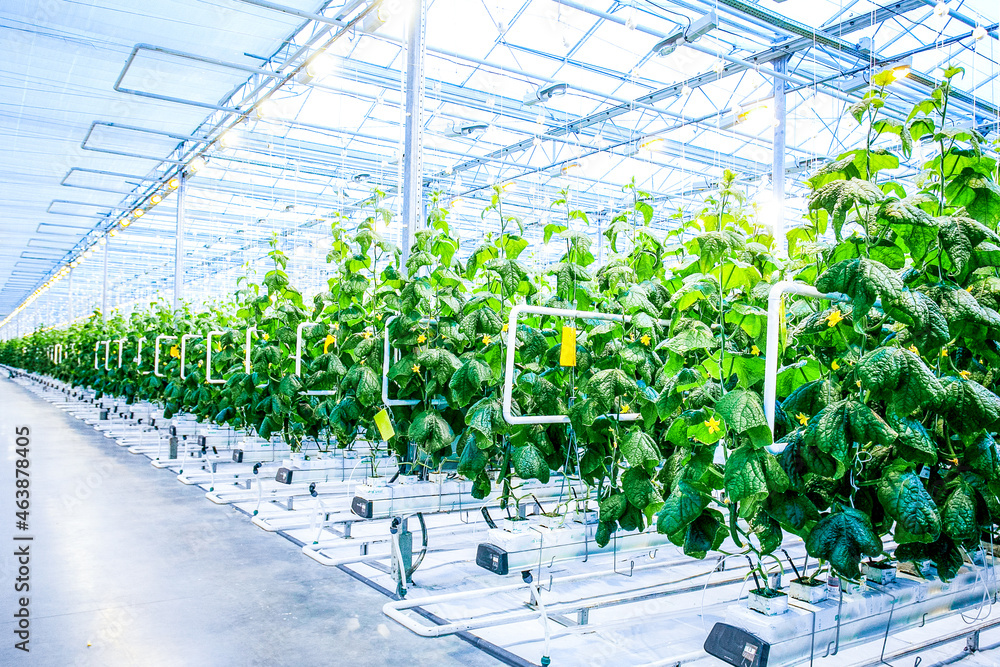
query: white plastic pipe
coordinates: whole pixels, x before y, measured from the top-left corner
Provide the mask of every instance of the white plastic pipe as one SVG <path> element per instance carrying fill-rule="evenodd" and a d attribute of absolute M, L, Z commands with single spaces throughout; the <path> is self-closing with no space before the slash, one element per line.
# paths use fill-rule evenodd
<path fill-rule="evenodd" d="M 108 341 L 103 341 L 105 348 L 104 362 L 105 370 L 110 370 L 109 360 L 110 344 L 114 341 L 110 340 L 106 340 Z"/>
<path fill-rule="evenodd" d="M 547 424 L 570 423 L 568 415 L 548 415 L 514 416 L 512 412 L 512 396 L 516 343 L 516 333 L 517 321 L 521 313 L 545 315 L 570 319 L 593 319 L 629 323 L 633 318 L 627 315 L 609 314 L 592 311 L 585 311 L 537 306 L 519 305 L 512 308 L 509 316 L 503 391 L 503 414 L 506 421 L 511 424 Z M 630 414 L 602 415 L 607 418 L 622 421 L 635 421 L 641 418 L 640 413 L 628 413 Z M 669 322 L 662 320 L 655 320 L 659 324 L 668 326 Z"/>
<path fill-rule="evenodd" d="M 165 375 L 159 372 L 160 348 L 163 340 L 176 340 L 177 336 L 165 335 L 158 335 L 155 340 L 154 363 L 154 375 L 157 377 L 165 377 Z"/>
<path fill-rule="evenodd" d="M 98 356 L 98 351 L 102 341 L 96 341 L 94 349 L 94 369 L 97 370 L 99 369 Z"/>
<path fill-rule="evenodd" d="M 188 339 L 201 338 L 202 336 L 198 334 L 185 334 L 181 336 L 180 343 L 180 376 L 181 380 L 184 380 L 186 376 L 185 371 L 185 362 L 186 342 Z"/>
<path fill-rule="evenodd" d="M 246 331 L 245 352 L 245 361 L 244 365 L 246 374 L 250 374 L 251 370 L 251 336 L 256 331 L 256 327 L 248 327 Z"/>
<path fill-rule="evenodd" d="M 781 307 L 784 294 L 792 294 L 834 301 L 845 301 L 849 298 L 840 293 L 823 293 L 808 285 L 791 281 L 781 281 L 772 286 L 768 295 L 767 326 L 765 352 L 765 380 L 763 402 L 767 423 L 773 435 L 775 418 L 776 380 L 779 358 L 779 343 Z M 767 449 L 776 455 L 785 449 L 783 445 L 772 445 Z"/>
<path fill-rule="evenodd" d="M 122 367 L 123 359 L 122 357 L 123 353 L 123 347 L 126 340 L 124 337 L 115 341 L 118 345 L 118 362 L 117 367 L 120 368 Z"/>
<path fill-rule="evenodd" d="M 206 350 L 205 373 L 205 384 L 226 384 L 224 379 L 213 380 L 211 377 L 212 361 L 212 340 L 213 336 L 222 335 L 226 332 L 223 331 L 213 330 L 206 333 Z"/>

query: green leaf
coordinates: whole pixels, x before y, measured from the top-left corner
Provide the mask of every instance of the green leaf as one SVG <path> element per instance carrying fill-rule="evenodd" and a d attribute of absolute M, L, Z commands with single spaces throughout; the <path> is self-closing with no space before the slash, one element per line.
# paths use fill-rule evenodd
<path fill-rule="evenodd" d="M 723 515 L 717 510 L 707 509 L 696 519 L 688 525 L 682 549 L 687 556 L 698 559 L 704 559 L 708 552 L 718 550 L 725 539 L 729 534 L 725 524 Z"/>
<path fill-rule="evenodd" d="M 916 419 L 904 418 L 898 418 L 892 421 L 893 428 L 898 432 L 898 438 L 896 444 L 898 454 L 909 461 L 931 465 L 937 464 L 938 453 L 929 433 L 923 425 Z"/>
<path fill-rule="evenodd" d="M 859 564 L 863 555 L 875 557 L 882 553 L 882 544 L 875 534 L 868 516 L 862 512 L 853 508 L 845 508 L 840 511 L 825 516 L 814 526 L 806 539 L 806 550 L 812 557 L 829 561 L 836 573 L 850 579 L 858 579 L 860 575 Z"/>
<path fill-rule="evenodd" d="M 479 445 L 480 433 L 468 427 L 463 433 L 460 442 L 462 453 L 457 468 L 457 472 L 468 479 L 474 479 L 484 472 L 488 463 L 488 457 Z"/>
<path fill-rule="evenodd" d="M 520 478 L 524 479 L 537 479 L 544 484 L 549 482 L 549 467 L 541 453 L 532 444 L 528 444 L 521 447 L 515 448 L 512 457 L 514 465 L 515 471 Z"/>
<path fill-rule="evenodd" d="M 899 321 L 906 325 L 912 339 L 920 349 L 932 349 L 940 346 L 947 342 L 950 338 L 948 322 L 944 314 L 935 301 L 922 292 L 904 289 L 901 294 L 900 300 L 888 307 L 885 311 Z"/>
<path fill-rule="evenodd" d="M 838 242 L 841 238 L 841 230 L 846 221 L 847 214 L 854 206 L 869 206 L 879 203 L 885 198 L 885 194 L 874 184 L 866 180 L 858 178 L 849 180 L 837 180 L 822 186 L 811 195 L 808 202 L 809 210 L 824 209 L 828 211 L 831 216 L 835 234 Z"/>
<path fill-rule="evenodd" d="M 625 470 L 622 476 L 622 488 L 630 503 L 642 511 L 654 505 L 653 511 L 660 508 L 663 502 L 662 498 L 653 485 L 648 474 L 642 467 L 632 467 Z"/>
<path fill-rule="evenodd" d="M 768 514 L 773 518 L 784 528 L 802 537 L 806 536 L 814 523 L 819 520 L 819 511 L 807 495 L 791 491 L 769 495 L 764 507 Z"/>
<path fill-rule="evenodd" d="M 629 465 L 635 467 L 645 467 L 649 473 L 654 470 L 661 458 L 654 439 L 640 427 L 634 426 L 625 434 L 620 443 L 620 449 Z"/>
<path fill-rule="evenodd" d="M 954 578 L 964 563 L 963 553 L 948 535 L 942 534 L 939 539 L 930 544 L 914 543 L 901 544 L 896 549 L 894 555 L 897 560 L 914 562 L 927 560 L 931 560 L 935 565 L 938 575 L 942 580 L 947 581 Z"/>
<path fill-rule="evenodd" d="M 961 434 L 973 434 L 985 429 L 993 430 L 1000 417 L 1000 399 L 992 391 L 971 380 L 951 376 L 940 379 L 942 390 L 937 408 L 950 428 Z"/>
<path fill-rule="evenodd" d="M 899 530 L 895 532 L 896 541 L 901 544 L 903 541 L 934 542 L 941 533 L 941 519 L 933 499 L 925 488 L 921 479 L 912 472 L 889 471 L 877 484 L 878 499 L 888 513 L 906 533 L 902 540 Z"/>
<path fill-rule="evenodd" d="M 409 440 L 428 454 L 433 454 L 451 445 L 454 438 L 454 434 L 448 422 L 434 409 L 421 412 L 415 416 L 407 432 Z"/>
<path fill-rule="evenodd" d="M 977 505 L 975 492 L 969 484 L 960 481 L 943 504 L 941 511 L 941 523 L 942 529 L 946 534 L 957 542 L 964 542 L 976 538 L 980 532 L 976 519 L 976 511 Z"/>
<path fill-rule="evenodd" d="M 420 352 L 416 358 L 419 365 L 442 387 L 446 386 L 450 381 L 453 375 L 458 371 L 462 364 L 460 360 L 451 352 L 442 348 L 430 348 Z"/>
<path fill-rule="evenodd" d="M 623 493 L 615 492 L 599 502 L 599 521 L 609 523 L 617 521 L 625 511 L 627 506 L 627 498 Z"/>
<path fill-rule="evenodd" d="M 898 434 L 879 416 L 866 405 L 850 399 L 830 404 L 809 421 L 804 440 L 805 444 L 829 455 L 835 464 L 835 470 L 828 476 L 838 479 L 844 475 L 850 462 L 849 453 L 854 444 L 862 445 L 872 442 L 883 445 L 891 445 Z"/>
<path fill-rule="evenodd" d="M 665 347 L 680 354 L 685 354 L 693 350 L 714 347 L 716 343 L 715 339 L 709 327 L 700 321 L 695 320 L 690 322 L 689 327 L 656 347 Z"/>
<path fill-rule="evenodd" d="M 588 397 L 594 400 L 599 410 L 603 412 L 617 412 L 621 403 L 627 402 L 629 396 L 638 391 L 638 387 L 634 379 L 625 374 L 621 369 L 608 369 L 596 372 L 587 383 L 586 388 Z"/>
<path fill-rule="evenodd" d="M 781 493 L 787 490 L 789 482 L 788 477 L 774 456 L 765 450 L 747 446 L 743 446 L 734 451 L 727 460 L 725 469 L 724 484 L 728 497 L 735 503 L 763 501 L 769 493 Z"/>
<path fill-rule="evenodd" d="M 974 439 L 972 443 L 966 447 L 963 456 L 964 462 L 977 473 L 990 482 L 1000 481 L 1000 452 L 992 435 L 988 432 L 984 432 Z"/>
<path fill-rule="evenodd" d="M 852 299 L 855 314 L 858 318 L 868 313 L 876 299 L 881 299 L 884 308 L 897 304 L 902 296 L 903 284 L 900 278 L 889 268 L 877 261 L 860 258 L 840 262 L 832 266 L 817 278 L 816 286 L 819 291 L 843 293 Z"/>
<path fill-rule="evenodd" d="M 484 385 L 492 379 L 492 373 L 490 367 L 487 363 L 477 358 L 472 358 L 465 362 L 451 377 L 449 385 L 460 407 L 464 407 L 470 403 L 474 396 L 482 394 Z"/>
<path fill-rule="evenodd" d="M 353 389 L 358 400 L 362 405 L 369 407 L 375 404 L 380 398 L 381 381 L 372 369 L 361 364 L 356 364 L 348 371 L 343 383 L 346 388 Z"/>
<path fill-rule="evenodd" d="M 871 391 L 874 398 L 885 401 L 890 411 L 904 417 L 928 404 L 936 402 L 943 389 L 935 376 L 918 355 L 908 350 L 892 347 L 881 347 L 867 354 L 858 362 L 857 371 L 863 388 Z"/>
<path fill-rule="evenodd" d="M 761 446 L 771 444 L 771 434 L 767 423 L 761 398 L 756 392 L 740 389 L 736 389 L 723 396 L 715 405 L 715 409 L 725 420 L 728 429 L 737 433 L 747 433 L 752 439 L 755 445 Z"/>
<path fill-rule="evenodd" d="M 684 481 L 680 481 L 666 499 L 662 508 L 657 516 L 657 532 L 668 536 L 672 543 L 682 547 L 686 536 L 686 531 L 689 524 L 696 520 L 709 505 L 712 499 L 710 495 L 701 491 Z"/>

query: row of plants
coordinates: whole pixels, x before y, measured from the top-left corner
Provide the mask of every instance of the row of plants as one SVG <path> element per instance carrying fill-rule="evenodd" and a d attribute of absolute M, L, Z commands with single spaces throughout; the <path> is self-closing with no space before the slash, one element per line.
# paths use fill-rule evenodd
<path fill-rule="evenodd" d="M 605 227 L 603 261 L 594 255 L 595 227 L 565 192 L 551 204 L 557 219 L 540 230 L 544 244 L 561 256 L 541 272 L 522 259 L 529 245 L 524 222 L 504 209 L 504 188 L 496 187 L 482 217 L 488 232 L 469 243 L 454 232 L 436 194 L 407 259 L 376 230 L 393 216 L 375 190 L 359 223 L 337 217 L 331 224 L 328 285 L 309 302 L 289 282 L 286 257 L 274 241 L 263 280 L 241 279 L 233 302 L 200 314 L 156 305 L 146 311 L 42 332 L 0 344 L 0 361 L 111 394 L 161 403 L 167 416 L 181 412 L 267 437 L 278 434 L 295 450 L 313 441 L 322 449 L 386 445 L 411 474 L 447 468 L 471 481 L 474 497 L 495 493 L 517 506 L 521 481 L 561 474 L 583 481 L 600 506 L 596 542 L 605 545 L 616 531 L 644 530 L 650 523 L 693 558 L 716 553 L 750 555 L 759 573 L 789 533 L 799 536 L 824 570 L 857 579 L 861 561 L 885 556 L 888 537 L 896 560 L 933 563 L 937 575 L 949 580 L 1000 518 L 1000 456 L 994 440 L 1000 412 L 995 366 L 1000 359 L 1000 199 L 995 148 L 974 130 L 957 128 L 949 117 L 948 102 L 954 70 L 903 118 L 884 74 L 872 78 L 873 88 L 849 112 L 866 131 L 866 144 L 825 163 L 807 182 L 812 190 L 803 224 L 787 232 L 787 256 L 758 218 L 735 175 L 728 172 L 700 210 L 679 212 L 671 232 L 653 230 L 654 200 L 633 183 L 623 189 L 630 201 Z M 790 296 L 783 312 L 774 432 L 766 424 L 763 397 L 768 293 L 781 280 L 798 280 L 844 298 L 830 302 Z M 215 329 L 212 373 L 226 384 L 206 385 L 205 338 L 190 339 L 183 382 L 176 348 L 166 357 L 165 379 L 150 374 L 154 334 L 200 334 Z M 515 348 L 512 409 L 518 415 L 567 415 L 570 424 L 511 425 L 503 418 L 503 366 L 509 345 Z M 130 364 L 93 367 L 95 342 L 120 339 Z M 523 304 L 615 315 L 618 319 L 526 313 L 511 325 L 511 308 Z M 385 335 L 394 351 L 387 373 L 390 396 L 413 404 L 387 407 L 381 397 Z M 932 149 L 932 156 L 905 173 L 916 141 Z M 61 343 L 67 358 L 56 366 L 45 352 Z M 246 330 L 252 330 L 251 368 L 243 367 Z M 301 373 L 295 373 L 296 339 L 302 329 Z M 575 499 L 548 510 L 568 513 Z"/>

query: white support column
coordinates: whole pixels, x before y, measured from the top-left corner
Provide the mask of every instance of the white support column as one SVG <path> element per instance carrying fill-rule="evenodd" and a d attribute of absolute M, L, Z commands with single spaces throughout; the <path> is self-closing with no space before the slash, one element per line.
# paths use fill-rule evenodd
<path fill-rule="evenodd" d="M 425 21 L 424 0 L 411 0 L 411 7 L 406 44 L 406 61 L 405 120 L 403 166 L 403 201 L 402 212 L 404 228 L 402 235 L 402 261 L 404 265 L 408 258 L 414 232 L 423 225 L 423 183 L 422 160 L 423 117 L 424 99 Z"/>
<path fill-rule="evenodd" d="M 177 201 L 175 243 L 175 267 L 172 306 L 175 311 L 180 307 L 180 302 L 183 297 L 184 243 L 185 196 L 186 190 L 186 178 L 182 175 L 180 179 L 180 184 L 176 192 Z"/>
<path fill-rule="evenodd" d="M 105 322 L 107 319 L 108 273 L 108 260 L 111 236 L 105 237 L 103 264 L 102 294 L 101 301 L 101 310 L 102 318 Z"/>
<path fill-rule="evenodd" d="M 774 235 L 778 250 L 778 254 L 783 257 L 787 255 L 787 248 L 785 236 L 785 180 L 786 142 L 786 80 L 778 77 L 784 77 L 788 56 L 772 61 L 775 73 L 774 82 L 774 107 L 775 123 L 773 131 L 773 148 L 772 175 L 774 222 Z"/>
<path fill-rule="evenodd" d="M 68 309 L 67 307 L 68 316 L 67 320 L 71 323 L 74 317 L 73 286 L 73 271 L 71 270 L 67 276 Z"/>

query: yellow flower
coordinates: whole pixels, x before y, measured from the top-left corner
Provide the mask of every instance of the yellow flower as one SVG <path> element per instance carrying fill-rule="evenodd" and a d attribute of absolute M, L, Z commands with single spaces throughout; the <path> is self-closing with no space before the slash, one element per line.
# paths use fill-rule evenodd
<path fill-rule="evenodd" d="M 911 344 L 908 349 L 911 352 L 915 354 L 919 355 L 919 351 L 916 347 L 916 346 Z"/>
<path fill-rule="evenodd" d="M 502 332 L 506 333 L 508 330 L 509 326 L 508 324 L 504 324 L 502 327 Z"/>
<path fill-rule="evenodd" d="M 704 422 L 704 424 L 708 429 L 709 434 L 713 434 L 721 431 L 721 422 L 713 416 L 710 420 Z"/>
<path fill-rule="evenodd" d="M 751 354 L 754 356 L 758 356 L 762 353 L 761 352 L 757 345 L 753 345 L 751 349 Z"/>
<path fill-rule="evenodd" d="M 860 380 L 856 380 L 856 386 L 859 388 L 861 388 L 861 382 Z"/>
<path fill-rule="evenodd" d="M 329 346 L 336 343 L 336 338 L 331 335 L 327 335 L 324 341 L 323 353 L 326 354 L 328 350 Z"/>
<path fill-rule="evenodd" d="M 269 340 L 269 336 L 267 332 L 264 332 L 263 334 L 263 338 L 265 341 Z"/>
<path fill-rule="evenodd" d="M 411 368 L 412 372 L 415 373 L 419 373 L 421 369 L 420 365 L 418 364 L 414 364 Z"/>
<path fill-rule="evenodd" d="M 628 404 L 624 404 L 621 406 L 620 413 L 623 414 L 627 414 L 631 412 L 630 407 Z"/>
<path fill-rule="evenodd" d="M 832 327 L 836 326 L 839 322 L 843 320 L 844 318 L 840 310 L 837 309 L 827 316 L 828 327 Z"/>
<path fill-rule="evenodd" d="M 426 342 L 427 341 L 427 337 L 425 335 L 421 334 L 422 335 L 419 335 L 417 340 L 418 344 L 422 344 Z"/>
<path fill-rule="evenodd" d="M 487 334 L 484 334 L 482 338 L 482 344 L 485 345 L 489 345 L 492 341 L 491 337 Z"/>
<path fill-rule="evenodd" d="M 941 353 L 941 357 L 946 357 L 948 356 L 948 352 L 947 349 L 943 349 Z"/>
<path fill-rule="evenodd" d="M 370 331 L 366 330 L 362 332 L 363 338 L 367 339 L 371 339 L 373 335 Z"/>
<path fill-rule="evenodd" d="M 802 426 L 807 424 L 809 419 L 805 414 L 800 412 L 796 417 L 796 418 Z"/>
<path fill-rule="evenodd" d="M 175 345 L 170 348 L 170 357 L 177 358 L 179 358 L 180 354 L 179 348 Z"/>
<path fill-rule="evenodd" d="M 635 341 L 635 339 L 634 335 L 629 335 L 628 339 L 630 343 Z"/>
<path fill-rule="evenodd" d="M 831 363 L 831 369 L 834 371 L 841 369 L 839 363 L 835 360 Z"/>
<path fill-rule="evenodd" d="M 963 379 L 968 380 L 971 378 L 971 373 L 967 370 L 963 370 L 959 372 L 959 374 Z"/>
<path fill-rule="evenodd" d="M 375 316 L 376 320 L 381 321 L 382 319 L 382 315 L 381 313 L 377 313 Z"/>
<path fill-rule="evenodd" d="M 340 326 L 339 322 L 334 322 L 332 326 L 333 329 L 335 330 L 339 330 Z"/>
<path fill-rule="evenodd" d="M 649 335 L 643 335 L 640 339 L 641 343 L 645 346 L 649 346 L 651 342 L 651 339 Z"/>

